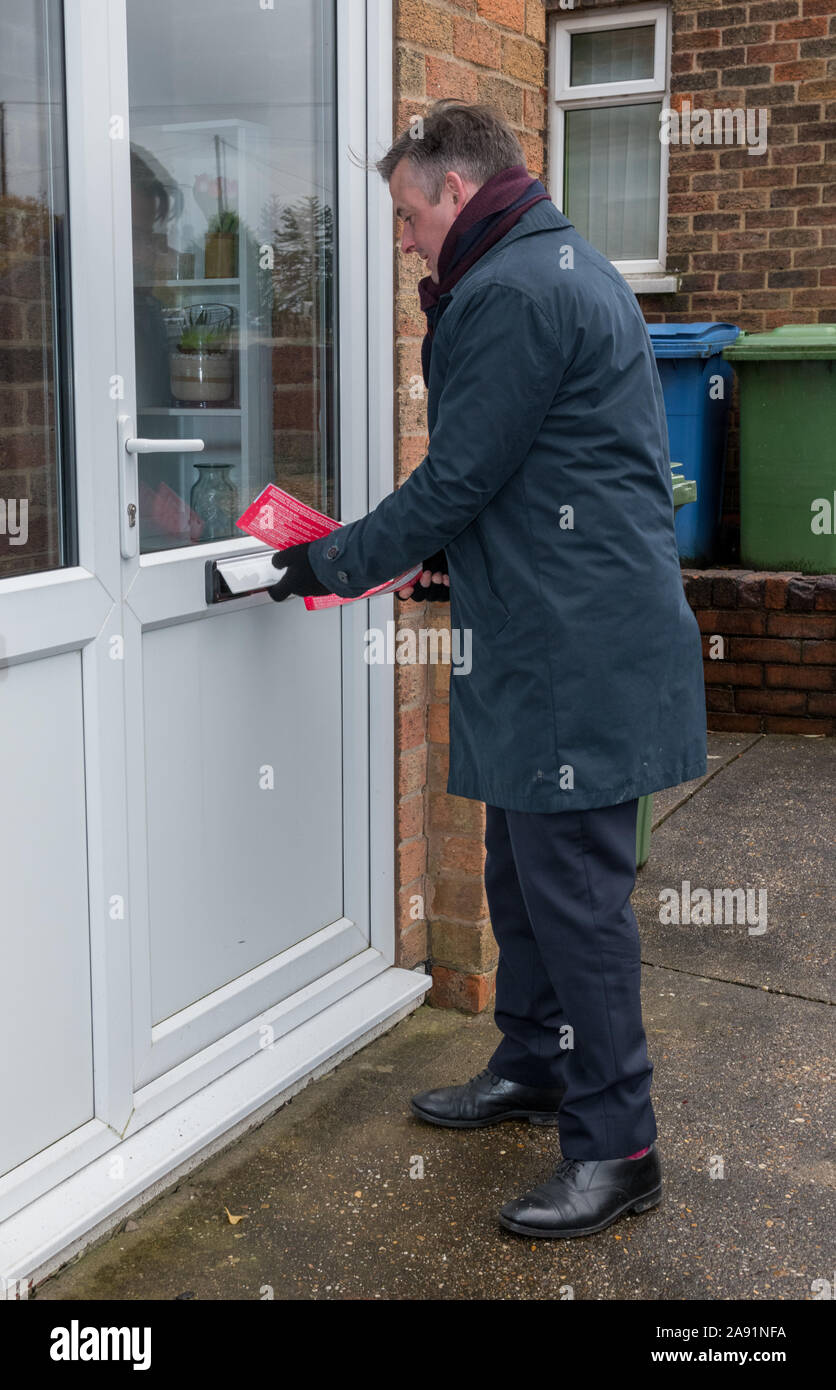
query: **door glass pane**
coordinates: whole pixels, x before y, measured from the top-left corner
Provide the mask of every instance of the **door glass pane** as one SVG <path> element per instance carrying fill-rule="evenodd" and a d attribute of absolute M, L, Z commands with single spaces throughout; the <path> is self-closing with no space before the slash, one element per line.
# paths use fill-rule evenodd
<path fill-rule="evenodd" d="M 139 455 L 141 550 L 151 551 L 246 535 L 233 525 L 238 515 L 270 481 L 330 515 L 339 515 L 335 383 L 336 228 L 334 0 L 284 0 L 267 9 L 250 0 L 127 0 L 137 411 L 137 433 L 147 438 L 203 438 L 204 452 Z"/>
<path fill-rule="evenodd" d="M 0 579 L 75 564 L 75 540 L 70 523 L 75 513 L 72 497 L 69 331 L 69 251 L 66 178 L 65 111 L 61 5 L 55 0 L 4 0 L 0 5 Z"/>
<path fill-rule="evenodd" d="M 564 198 L 564 212 L 580 233 L 611 261 L 658 259 L 661 149 L 659 130 L 660 102 L 567 111 Z"/>
<path fill-rule="evenodd" d="M 571 34 L 571 65 L 570 86 L 576 86 L 654 77 L 654 40 L 655 26 L 651 24 L 610 30 L 593 30 Z"/>

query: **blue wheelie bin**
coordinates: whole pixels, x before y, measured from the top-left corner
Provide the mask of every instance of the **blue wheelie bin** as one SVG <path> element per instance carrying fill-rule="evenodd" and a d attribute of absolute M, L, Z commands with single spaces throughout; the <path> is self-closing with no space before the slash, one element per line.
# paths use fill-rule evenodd
<path fill-rule="evenodd" d="M 729 408 L 732 394 L 733 372 L 720 354 L 739 337 L 740 328 L 727 322 L 649 324 L 648 329 L 654 349 L 665 401 L 671 458 L 683 463 L 688 478 L 697 483 L 697 505 L 682 508 L 676 515 L 676 533 L 680 558 L 685 565 L 705 566 L 714 559 L 722 506 Z"/>

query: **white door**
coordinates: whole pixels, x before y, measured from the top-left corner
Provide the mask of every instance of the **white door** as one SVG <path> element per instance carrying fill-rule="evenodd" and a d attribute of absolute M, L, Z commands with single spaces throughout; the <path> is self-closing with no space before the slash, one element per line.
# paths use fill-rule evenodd
<path fill-rule="evenodd" d="M 24 0 L 2 24 L 3 82 L 14 99 L 39 105 L 37 118 L 12 120 L 1 267 L 13 342 L 0 361 L 0 521 L 0 757 L 4 786 L 0 866 L 5 882 L 2 1051 L 26 1038 L 3 1082 L 0 1140 L 0 1215 L 149 1122 L 385 970 L 391 961 L 391 902 L 383 896 L 370 831 L 370 779 L 391 839 L 391 685 L 371 689 L 362 638 L 371 612 L 364 603 L 310 614 L 297 598 L 276 605 L 264 594 L 211 603 L 206 571 L 216 559 L 264 549 L 235 528 L 235 519 L 270 480 L 338 519 L 361 515 L 371 503 L 367 459 L 377 428 L 369 412 L 367 255 L 388 218 L 354 154 L 367 141 L 367 12 L 362 0 Z M 25 545 L 12 533 L 27 495 L 31 535 Z M 35 248 L 13 263 L 24 230 Z M 376 751 L 368 727 L 378 718 L 384 734 Z"/>
<path fill-rule="evenodd" d="M 121 455 L 123 559 L 134 1006 L 134 1081 L 138 1088 L 249 1020 L 266 1004 L 303 988 L 364 948 L 368 940 L 362 889 L 346 915 L 344 869 L 366 861 L 367 779 L 345 775 L 344 748 L 354 750 L 352 730 L 343 723 L 342 620 L 338 609 L 309 614 L 300 601 L 206 605 L 206 558 L 251 543 L 234 521 L 266 483 L 273 480 L 328 514 L 339 513 L 341 472 L 336 427 L 337 288 L 349 267 L 338 256 L 334 5 L 325 0 L 284 0 L 270 9 L 239 0 L 127 0 L 125 39 L 112 31 L 113 114 L 127 113 L 127 132 L 114 131 L 117 330 L 127 429 L 178 451 Z M 189 438 L 204 443 L 200 453 L 182 452 L 176 444 Z M 360 696 L 361 666 L 344 673 Z"/>

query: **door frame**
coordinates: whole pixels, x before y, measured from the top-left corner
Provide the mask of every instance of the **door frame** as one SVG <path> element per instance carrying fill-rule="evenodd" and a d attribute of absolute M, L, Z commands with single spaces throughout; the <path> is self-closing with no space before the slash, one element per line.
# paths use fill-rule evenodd
<path fill-rule="evenodd" d="M 0 1179 L 0 1218 L 7 1278 L 49 1268 L 94 1229 L 146 1193 L 138 1167 L 121 1182 L 113 1180 L 113 1160 L 142 1144 L 157 1184 L 162 1176 L 229 1140 L 230 1124 L 239 1132 L 289 1087 L 321 1072 L 420 1003 L 432 980 L 423 973 L 395 968 L 395 722 L 393 665 L 367 665 L 345 685 L 347 715 L 361 732 L 355 765 L 368 773 L 369 805 L 365 860 L 354 883 L 367 904 L 370 941 L 357 955 L 136 1090 L 133 1085 L 135 1040 L 132 1021 L 130 911 L 114 922 L 109 909 L 114 894 L 129 896 L 126 727 L 121 689 L 125 663 L 110 658 L 111 638 L 120 631 L 119 487 L 116 468 L 102 468 L 101 459 L 116 459 L 117 420 L 125 401 L 114 400 L 110 425 L 101 403 L 122 353 L 110 299 L 84 280 L 83 265 L 117 285 L 120 229 L 113 220 L 128 191 L 117 186 L 129 163 L 112 159 L 110 119 L 120 112 L 113 85 L 112 56 L 125 42 L 125 7 L 110 0 L 64 0 L 71 243 L 94 251 L 72 259 L 72 296 L 80 566 L 27 581 L 32 590 L 98 577 L 111 601 L 100 604 L 83 652 L 95 1116 Z M 370 459 L 366 478 L 352 477 L 342 499 L 342 520 L 366 514 L 393 486 L 393 231 L 390 199 L 384 182 L 353 164 L 349 151 L 383 151 L 392 139 L 392 25 L 390 0 L 339 0 L 338 15 L 338 224 L 365 240 L 365 277 L 340 276 L 340 322 L 366 328 L 366 354 L 339 353 L 341 457 Z M 343 609 L 343 681 L 349 646 L 361 651 L 366 625 L 383 627 L 393 614 L 390 594 Z M 74 1191 L 79 1205 L 70 1224 L 59 1221 L 55 1189 L 62 1182 L 63 1201 Z M 199 561 L 250 548 L 233 540 L 199 547 Z M 170 1126 L 188 1118 L 189 1133 L 179 1147 L 171 1143 Z M 272 1027 L 275 1040 L 266 1050 L 259 1034 Z M 244 606 L 271 600 L 256 596 L 238 601 Z M 365 409 L 345 410 L 352 399 L 366 402 Z M 359 700 L 364 702 L 368 718 L 356 719 Z"/>

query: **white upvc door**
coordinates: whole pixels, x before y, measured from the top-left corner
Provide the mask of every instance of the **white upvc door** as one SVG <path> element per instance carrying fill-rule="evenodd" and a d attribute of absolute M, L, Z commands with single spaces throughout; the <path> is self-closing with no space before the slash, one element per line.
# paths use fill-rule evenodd
<path fill-rule="evenodd" d="M 17 797 L 0 852 L 19 866 L 6 927 L 17 951 L 7 976 L 13 1035 L 37 1041 L 15 1067 L 0 1145 L 1 1219 L 317 1017 L 389 969 L 393 958 L 392 672 L 365 662 L 363 632 L 391 614 L 391 598 L 310 613 L 297 598 L 275 605 L 265 593 L 212 603 L 206 568 L 217 559 L 266 549 L 236 530 L 233 521 L 269 480 L 343 520 L 363 514 L 391 485 L 391 213 L 355 154 L 386 139 L 389 92 L 376 104 L 376 0 L 66 0 L 63 10 L 71 296 L 73 477 L 61 496 L 77 511 L 77 564 L 0 580 L 2 758 Z M 418 999 L 424 987 L 412 981 L 402 998 Z M 384 282 L 369 284 L 369 258 Z"/>

